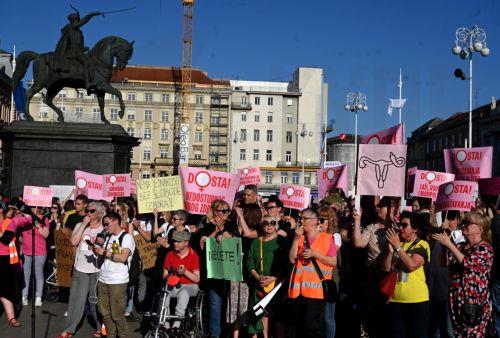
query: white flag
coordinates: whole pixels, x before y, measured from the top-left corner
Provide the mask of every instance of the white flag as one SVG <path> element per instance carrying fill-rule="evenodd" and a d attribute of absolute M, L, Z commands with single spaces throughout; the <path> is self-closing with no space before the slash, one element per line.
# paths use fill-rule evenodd
<path fill-rule="evenodd" d="M 389 99 L 389 104 L 387 112 L 389 116 L 392 116 L 392 113 L 394 108 L 398 109 L 403 108 L 404 104 L 405 106 L 406 99 Z"/>

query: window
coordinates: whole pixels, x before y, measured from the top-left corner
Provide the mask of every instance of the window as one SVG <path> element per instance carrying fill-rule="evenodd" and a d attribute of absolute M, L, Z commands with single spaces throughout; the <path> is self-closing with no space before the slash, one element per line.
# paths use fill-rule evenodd
<path fill-rule="evenodd" d="M 60 91 L 58 94 L 58 98 L 66 98 L 66 91 L 62 90 L 64 91 Z"/>
<path fill-rule="evenodd" d="M 255 97 L 254 100 L 255 105 L 260 105 L 260 97 Z"/>
<path fill-rule="evenodd" d="M 132 136 L 133 138 L 134 134 L 134 128 L 129 127 L 128 129 L 127 127 L 127 133 L 130 135 L 128 136 Z"/>
<path fill-rule="evenodd" d="M 291 162 L 292 160 L 292 155 L 291 151 L 286 151 L 285 157 L 285 161 L 287 162 Z"/>
<path fill-rule="evenodd" d="M 75 117 L 78 119 L 82 119 L 83 117 L 83 107 L 75 107 Z"/>
<path fill-rule="evenodd" d="M 197 95 L 195 99 L 196 104 L 203 104 L 203 96 L 199 95 Z"/>
<path fill-rule="evenodd" d="M 203 132 L 201 131 L 196 131 L 195 134 L 195 142 L 202 142 L 203 140 Z"/>
<path fill-rule="evenodd" d="M 166 93 L 162 94 L 162 102 L 167 103 L 169 103 L 169 94 L 164 94 Z"/>
<path fill-rule="evenodd" d="M 153 119 L 153 114 L 152 110 L 145 110 L 144 113 L 144 121 L 149 121 L 150 123 Z"/>
<path fill-rule="evenodd" d="M 268 184 L 272 184 L 272 172 L 270 171 L 266 171 L 265 174 L 265 183 Z"/>
<path fill-rule="evenodd" d="M 151 159 L 151 149 L 147 148 L 143 149 L 143 160 L 148 161 L 152 160 Z"/>
<path fill-rule="evenodd" d="M 272 123 L 273 121 L 273 112 L 268 112 L 267 118 L 267 122 Z"/>
<path fill-rule="evenodd" d="M 291 131 L 287 131 L 286 134 L 286 143 L 292 143 L 293 141 L 293 135 Z"/>
<path fill-rule="evenodd" d="M 147 140 L 151 140 L 152 136 L 152 132 L 150 128 L 145 128 L 144 131 L 144 139 Z"/>
<path fill-rule="evenodd" d="M 113 120 L 118 120 L 118 109 L 114 108 L 111 108 L 110 111 L 110 119 Z"/>
<path fill-rule="evenodd" d="M 64 106 L 58 106 L 58 107 L 64 114 L 66 111 L 66 107 Z"/>
<path fill-rule="evenodd" d="M 144 93 L 144 101 L 147 102 L 152 102 L 153 100 L 153 94 L 151 93 Z"/>
<path fill-rule="evenodd" d="M 136 99 L 136 94 L 134 93 L 128 93 L 128 100 L 131 101 L 135 101 Z"/>
<path fill-rule="evenodd" d="M 128 110 L 127 113 L 127 120 L 131 120 L 131 121 L 135 120 L 135 110 Z"/>
<path fill-rule="evenodd" d="M 273 131 L 271 130 L 267 130 L 267 138 L 266 136 L 267 142 L 272 142 L 273 140 Z"/>
<path fill-rule="evenodd" d="M 292 114 L 286 114 L 287 125 L 288 124 L 292 124 L 293 122 Z"/>
<path fill-rule="evenodd" d="M 247 137 L 247 133 L 246 129 L 241 129 L 240 132 L 240 138 L 242 142 L 246 141 Z"/>
<path fill-rule="evenodd" d="M 292 175 L 292 184 L 299 184 L 299 173 L 295 172 Z"/>
<path fill-rule="evenodd" d="M 194 155 L 194 159 L 196 160 L 200 160 L 202 159 L 202 155 L 200 151 L 195 151 Z"/>
<path fill-rule="evenodd" d="M 266 161 L 272 161 L 272 150 L 266 150 Z"/>
<path fill-rule="evenodd" d="M 81 99 L 83 99 L 84 95 L 84 93 L 79 91 L 77 91 L 76 98 Z"/>
<path fill-rule="evenodd" d="M 286 184 L 288 180 L 288 176 L 287 172 L 282 172 L 281 175 L 281 184 Z"/>
<path fill-rule="evenodd" d="M 149 179 L 151 176 L 152 175 L 148 172 L 143 172 L 142 174 L 142 178 L 145 179 Z"/>
<path fill-rule="evenodd" d="M 253 152 L 253 159 L 254 161 L 258 161 L 259 159 L 259 149 L 254 149 Z"/>
<path fill-rule="evenodd" d="M 245 161 L 246 159 L 246 149 L 240 149 L 240 159 L 241 161 Z"/>
<path fill-rule="evenodd" d="M 215 126 L 218 126 L 220 123 L 220 116 L 212 116 L 211 119 L 211 124 Z"/>
<path fill-rule="evenodd" d="M 203 112 L 196 112 L 195 115 L 195 123 L 201 124 L 202 122 L 203 124 Z"/>
<path fill-rule="evenodd" d="M 243 96 L 242 98 L 241 96 L 241 105 L 243 106 L 247 106 L 248 104 L 248 98 L 247 96 Z"/>
<path fill-rule="evenodd" d="M 46 111 L 41 111 L 40 113 L 40 117 L 43 118 L 48 118 L 48 112 Z"/>
<path fill-rule="evenodd" d="M 451 137 L 451 147 L 454 147 L 455 145 L 455 134 L 452 134 Z"/>
<path fill-rule="evenodd" d="M 305 174 L 304 177 L 304 185 L 311 185 L 311 178 L 310 174 Z"/>
<path fill-rule="evenodd" d="M 269 106 L 273 106 L 273 97 L 268 97 L 268 104 Z"/>
<path fill-rule="evenodd" d="M 293 104 L 293 100 L 291 99 L 287 99 L 287 106 L 292 106 Z"/>
<path fill-rule="evenodd" d="M 254 129 L 254 138 L 253 136 L 254 141 L 258 142 L 260 139 L 260 130 L 256 129 Z"/>
<path fill-rule="evenodd" d="M 214 163 L 218 163 L 219 161 L 219 153 L 217 152 L 214 152 L 210 153 L 210 162 Z"/>
<path fill-rule="evenodd" d="M 166 128 L 162 129 L 161 130 L 160 139 L 163 140 L 167 140 L 168 138 L 168 129 L 164 129 Z"/>
<path fill-rule="evenodd" d="M 167 111 L 162 111 L 161 114 L 161 122 L 169 122 L 169 112 Z"/>
<path fill-rule="evenodd" d="M 212 144 L 219 144 L 220 142 L 220 136 L 218 131 L 217 131 L 212 134 L 211 133 L 210 142 Z"/>
<path fill-rule="evenodd" d="M 160 157 L 163 158 L 167 158 L 168 156 L 168 152 L 166 148 L 161 148 L 160 151 Z"/>
<path fill-rule="evenodd" d="M 246 122 L 247 120 L 247 114 L 246 112 L 242 112 L 241 115 L 241 122 Z"/>
<path fill-rule="evenodd" d="M 110 94 L 110 99 L 114 101 L 118 100 L 118 99 L 117 95 L 113 94 Z"/>
<path fill-rule="evenodd" d="M 255 122 L 260 122 L 260 112 L 255 112 L 254 119 Z"/>
<path fill-rule="evenodd" d="M 93 108 L 92 114 L 92 118 L 93 120 L 97 120 L 100 119 L 100 108 Z"/>

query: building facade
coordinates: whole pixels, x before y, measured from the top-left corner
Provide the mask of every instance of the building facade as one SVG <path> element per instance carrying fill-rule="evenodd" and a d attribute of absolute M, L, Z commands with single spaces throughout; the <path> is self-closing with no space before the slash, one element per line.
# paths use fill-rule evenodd
<path fill-rule="evenodd" d="M 2 50 L 0 50 L 0 119 L 5 123 L 9 123 L 11 120 L 11 97 L 12 99 L 11 80 L 13 71 L 12 68 L 12 54 Z"/>
<path fill-rule="evenodd" d="M 353 191 L 355 182 L 355 159 L 356 155 L 355 150 L 354 135 L 350 134 L 345 134 L 343 137 L 335 136 L 327 139 L 327 161 L 338 161 L 342 164 L 347 164 L 349 172 L 348 185 L 348 192 L 344 192 L 349 196 L 349 191 Z"/>

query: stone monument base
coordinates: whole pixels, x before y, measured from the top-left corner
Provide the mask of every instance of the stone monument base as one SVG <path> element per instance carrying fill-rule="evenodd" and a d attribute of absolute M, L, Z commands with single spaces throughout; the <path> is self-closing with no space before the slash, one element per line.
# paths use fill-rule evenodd
<path fill-rule="evenodd" d="M 120 125 L 89 124 L 85 123 L 62 123 L 15 121 L 0 130 L 0 139 L 2 143 L 2 157 L 0 177 L 0 191 L 7 196 L 22 195 L 24 185 L 40 186 L 59 185 L 74 185 L 74 170 L 81 170 L 96 174 L 125 173 L 130 172 L 130 150 L 139 144 L 138 138 L 129 136 Z"/>

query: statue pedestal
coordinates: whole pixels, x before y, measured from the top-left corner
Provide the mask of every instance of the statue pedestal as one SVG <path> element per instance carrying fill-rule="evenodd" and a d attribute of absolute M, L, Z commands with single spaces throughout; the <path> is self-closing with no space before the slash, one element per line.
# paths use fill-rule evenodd
<path fill-rule="evenodd" d="M 138 138 L 129 136 L 120 125 L 114 125 L 74 123 L 60 123 L 15 121 L 0 131 L 0 139 L 2 143 L 2 170 L 0 174 L 0 190 L 7 196 L 22 195 L 24 185 L 40 186 L 59 185 L 74 185 L 74 170 L 81 170 L 97 174 L 126 173 L 130 172 L 130 150 L 139 144 Z"/>

